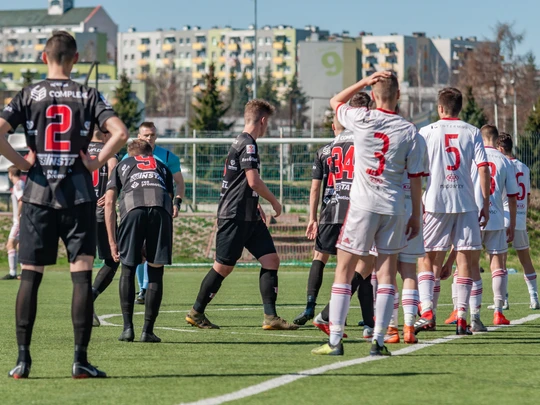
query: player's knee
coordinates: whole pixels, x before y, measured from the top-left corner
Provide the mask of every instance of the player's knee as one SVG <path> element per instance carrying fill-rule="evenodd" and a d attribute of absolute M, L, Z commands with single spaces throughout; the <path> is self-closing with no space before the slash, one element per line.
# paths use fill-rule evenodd
<path fill-rule="evenodd" d="M 259 262 L 260 262 L 262 267 L 266 269 L 269 269 L 278 270 L 278 269 L 280 265 L 280 261 L 279 257 L 277 253 L 272 253 L 259 258 Z"/>

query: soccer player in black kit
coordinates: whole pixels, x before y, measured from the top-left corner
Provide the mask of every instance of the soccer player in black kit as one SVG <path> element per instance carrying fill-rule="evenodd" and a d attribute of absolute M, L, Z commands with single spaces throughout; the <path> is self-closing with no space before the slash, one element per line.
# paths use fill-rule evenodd
<path fill-rule="evenodd" d="M 259 204 L 259 195 L 272 205 L 276 217 L 281 214 L 281 205 L 259 176 L 260 162 L 256 140 L 264 135 L 268 126 L 268 122 L 274 111 L 273 107 L 265 101 L 255 99 L 247 103 L 244 112 L 245 127 L 243 132 L 234 140 L 227 156 L 218 211 L 218 229 L 216 237 L 216 256 L 214 265 L 203 280 L 195 303 L 185 319 L 191 325 L 205 329 L 220 329 L 217 325 L 211 323 L 204 313 L 207 305 L 219 290 L 223 281 L 233 270 L 245 247 L 261 264 L 259 283 L 263 304 L 264 313 L 263 330 L 297 330 L 297 325 L 291 324 L 279 317 L 276 311 L 279 259 L 271 236 L 265 222 L 265 216 Z"/>
<path fill-rule="evenodd" d="M 172 198 L 174 191 L 173 176 L 167 166 L 152 156 L 152 146 L 144 140 L 136 139 L 127 146 L 129 157 L 120 162 L 114 169 L 108 182 L 105 197 L 105 217 L 112 257 L 122 263 L 122 271 L 119 284 L 121 306 L 124 323 L 124 329 L 118 340 L 132 342 L 134 338 L 133 314 L 135 295 L 135 278 L 137 265 L 143 262 L 142 252 L 145 245 L 145 255 L 148 265 L 148 277 L 149 281 L 145 299 L 145 320 L 140 340 L 142 342 L 158 343 L 162 340 L 155 335 L 153 330 L 162 300 L 164 264 L 171 264 L 172 256 L 172 223 L 173 207 Z M 118 194 L 119 198 L 120 223 L 116 233 L 116 214 L 115 207 Z"/>
<path fill-rule="evenodd" d="M 92 173 L 92 180 L 95 193 L 97 199 L 96 216 L 96 224 L 97 246 L 98 257 L 105 262 L 96 276 L 92 287 L 93 297 L 94 301 L 111 283 L 120 264 L 114 260 L 111 253 L 104 216 L 105 192 L 109 176 L 118 162 L 118 156 L 113 156 L 108 160 L 107 164 Z M 88 147 L 88 153 L 93 160 L 98 157 L 109 136 L 96 129 L 93 137 Z M 100 326 L 99 320 L 94 311 L 93 318 L 93 326 Z"/>
<path fill-rule="evenodd" d="M 56 263 L 59 237 L 66 246 L 73 285 L 72 308 L 75 348 L 72 378 L 87 378 L 106 377 L 105 373 L 92 366 L 87 360 L 87 348 L 91 337 L 93 308 L 92 285 L 92 269 L 96 246 L 96 198 L 92 184 L 92 173 L 104 165 L 127 141 L 129 136 L 126 127 L 115 114 L 112 108 L 97 91 L 70 80 L 70 73 L 78 58 L 76 42 L 68 32 L 58 31 L 47 41 L 42 58 L 49 68 L 47 80 L 28 86 L 18 93 L 0 115 L 0 153 L 22 171 L 29 171 L 24 192 L 20 228 L 20 261 L 22 265 L 21 282 L 16 301 L 16 331 L 19 354 L 16 367 L 9 372 L 9 376 L 17 379 L 29 377 L 31 366 L 30 346 L 37 308 L 37 297 L 45 266 Z M 26 161 L 7 142 L 5 134 L 23 124 L 30 153 Z M 86 152 L 96 124 L 104 132 L 112 133 L 110 139 L 96 159 L 90 159 Z"/>

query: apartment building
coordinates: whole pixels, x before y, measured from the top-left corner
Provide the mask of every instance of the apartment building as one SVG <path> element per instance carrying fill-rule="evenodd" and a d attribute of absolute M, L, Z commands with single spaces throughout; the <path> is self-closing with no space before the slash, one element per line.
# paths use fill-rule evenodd
<path fill-rule="evenodd" d="M 125 71 L 130 78 L 143 79 L 161 69 L 173 69 L 190 75 L 195 86 L 202 84 L 204 75 L 210 63 L 215 64 L 221 90 L 225 90 L 229 84 L 231 72 L 238 78 L 245 73 L 250 80 L 256 74 L 255 65 L 259 75 L 263 76 L 266 69 L 270 68 L 279 86 L 283 86 L 296 74 L 298 67 L 297 51 L 299 42 L 311 39 L 317 39 L 328 35 L 328 31 L 320 31 L 318 27 L 306 26 L 303 30 L 285 26 L 265 26 L 257 30 L 256 39 L 253 25 L 244 30 L 230 27 L 214 27 L 204 30 L 199 27 L 184 26 L 181 30 L 158 30 L 150 32 L 139 32 L 133 27 L 126 32 L 118 34 L 118 66 L 119 72 Z"/>
<path fill-rule="evenodd" d="M 4 10 L 0 11 L 0 63 L 5 62 L 19 63 L 38 62 L 47 40 L 55 30 L 65 30 L 72 33 L 78 42 L 81 61 L 92 62 L 97 59 L 102 63 L 114 64 L 116 53 L 116 42 L 118 27 L 106 12 L 102 6 L 76 8 L 73 0 L 48 0 L 48 8 L 36 9 Z"/>

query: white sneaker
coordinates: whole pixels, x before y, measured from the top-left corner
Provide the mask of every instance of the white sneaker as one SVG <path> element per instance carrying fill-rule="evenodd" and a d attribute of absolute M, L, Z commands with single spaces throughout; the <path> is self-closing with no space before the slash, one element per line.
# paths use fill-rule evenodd
<path fill-rule="evenodd" d="M 374 328 L 372 328 L 368 326 L 364 326 L 363 329 L 363 336 L 365 339 L 369 339 L 373 337 Z"/>
<path fill-rule="evenodd" d="M 505 300 L 502 308 L 504 310 L 508 310 L 509 308 L 509 304 L 507 300 Z M 491 310 L 495 310 L 495 306 L 493 303 L 491 306 L 490 304 L 487 308 Z"/>
<path fill-rule="evenodd" d="M 540 308 L 540 303 L 538 299 L 539 298 L 535 298 L 537 299 L 531 300 L 530 307 L 531 310 L 539 310 Z"/>

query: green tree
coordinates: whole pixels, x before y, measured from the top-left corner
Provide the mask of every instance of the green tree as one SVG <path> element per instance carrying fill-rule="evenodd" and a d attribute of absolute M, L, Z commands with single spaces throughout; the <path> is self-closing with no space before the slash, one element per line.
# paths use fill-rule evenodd
<path fill-rule="evenodd" d="M 229 76 L 229 105 L 232 106 L 235 97 L 236 87 L 236 74 L 233 68 L 231 68 Z"/>
<path fill-rule="evenodd" d="M 460 118 L 464 121 L 479 128 L 480 128 L 488 122 L 487 118 L 483 109 L 477 104 L 473 94 L 473 90 L 471 86 L 468 86 L 466 90 L 466 103 L 465 107 L 461 110 Z"/>
<path fill-rule="evenodd" d="M 530 168 L 531 176 L 531 186 L 537 189 L 540 185 L 540 121 L 540 97 L 536 102 L 526 121 L 524 129 L 524 133 L 519 136 L 517 148 L 515 148 L 517 157 Z"/>
<path fill-rule="evenodd" d="M 234 123 L 227 124 L 222 121 L 222 119 L 230 107 L 223 107 L 224 103 L 217 88 L 217 78 L 215 74 L 215 65 L 212 63 L 209 67 L 209 72 L 204 76 L 205 86 L 201 93 L 197 98 L 197 100 L 193 107 L 195 115 L 190 124 L 190 128 L 200 131 L 221 131 L 228 130 Z"/>
<path fill-rule="evenodd" d="M 252 98 L 251 81 L 247 77 L 246 73 L 244 71 L 242 75 L 236 82 L 235 87 L 235 94 L 232 106 L 233 113 L 237 115 L 243 115 L 245 104 Z"/>
<path fill-rule="evenodd" d="M 274 79 L 271 70 L 268 66 L 265 71 L 264 80 L 263 82 L 260 77 L 257 78 L 258 86 L 257 97 L 261 99 L 265 100 L 275 107 L 277 111 L 280 106 L 280 102 Z"/>
<path fill-rule="evenodd" d="M 34 73 L 32 72 L 28 69 L 27 71 L 22 74 L 23 82 L 23 87 L 26 87 L 32 85 L 34 77 Z"/>
<path fill-rule="evenodd" d="M 308 104 L 308 98 L 298 83 L 297 77 L 295 75 L 283 97 L 284 104 L 289 107 L 290 115 L 290 120 L 297 129 L 303 129 L 307 120 L 306 113 L 309 109 Z"/>
<path fill-rule="evenodd" d="M 120 81 L 119 85 L 115 90 L 116 98 L 116 102 L 114 106 L 115 111 L 119 117 L 127 127 L 130 132 L 136 131 L 138 125 L 141 120 L 143 110 L 138 108 L 138 103 L 133 94 L 131 87 L 131 82 L 124 71 L 120 77 Z"/>

